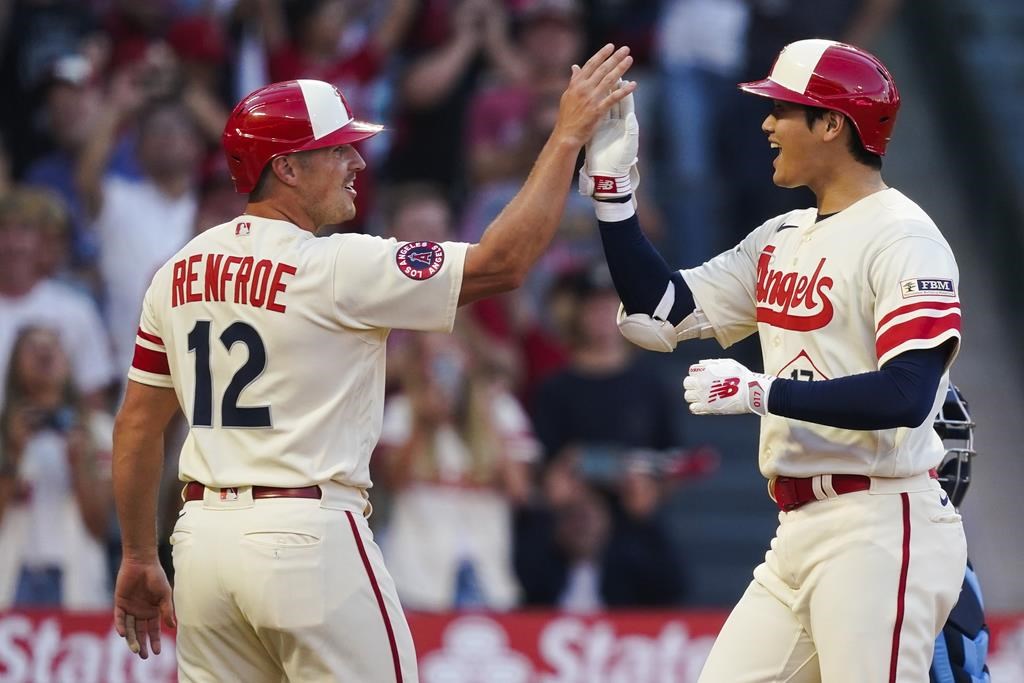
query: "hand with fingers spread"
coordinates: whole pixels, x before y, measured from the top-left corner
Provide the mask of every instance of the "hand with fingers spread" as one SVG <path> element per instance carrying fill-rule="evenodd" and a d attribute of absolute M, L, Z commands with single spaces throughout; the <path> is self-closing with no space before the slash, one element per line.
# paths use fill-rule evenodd
<path fill-rule="evenodd" d="M 684 397 L 689 405 L 691 413 L 699 415 L 717 415 L 754 413 L 762 416 L 766 415 L 770 388 L 776 377 L 753 372 L 735 360 L 729 359 L 710 359 L 691 365 L 688 376 L 684 380 Z"/>
<path fill-rule="evenodd" d="M 590 141 L 586 145 L 586 161 L 579 174 L 579 192 L 600 201 L 622 201 L 635 192 L 639 184 L 639 173 L 637 168 L 639 139 L 639 128 L 634 109 L 634 99 L 632 92 L 606 112 Z M 620 82 L 616 87 L 621 88 L 626 84 Z"/>
<path fill-rule="evenodd" d="M 573 64 L 569 86 L 562 95 L 553 137 L 581 148 L 593 136 L 598 126 L 610 110 L 631 94 L 636 86 L 635 82 L 618 83 L 634 61 L 626 46 L 615 49 L 613 45 L 607 44 L 591 57 L 582 67 Z"/>
<path fill-rule="evenodd" d="M 172 597 L 172 592 L 165 573 L 155 557 L 150 561 L 139 561 L 126 558 L 122 560 L 115 587 L 114 604 L 115 627 L 118 635 L 125 638 L 131 651 L 144 659 L 148 658 L 150 649 L 155 654 L 161 654 L 161 622 L 169 628 L 176 628 Z"/>

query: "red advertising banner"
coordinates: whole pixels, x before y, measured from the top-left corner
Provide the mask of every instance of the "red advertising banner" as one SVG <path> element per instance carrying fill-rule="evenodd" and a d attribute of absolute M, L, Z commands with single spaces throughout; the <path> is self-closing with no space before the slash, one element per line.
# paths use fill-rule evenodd
<path fill-rule="evenodd" d="M 583 617 L 552 612 L 421 614 L 408 615 L 419 652 L 421 683 L 688 683 L 695 681 L 717 630 L 725 620 L 725 612 L 670 611 L 662 612 L 616 612 Z M 167 634 L 163 654 L 143 661 L 131 654 L 113 630 L 110 614 L 33 613 L 0 613 L 0 683 L 171 683 L 176 680 L 173 635 Z M 1024 614 L 990 616 L 992 636 L 989 663 L 995 683 L 1024 682 Z"/>

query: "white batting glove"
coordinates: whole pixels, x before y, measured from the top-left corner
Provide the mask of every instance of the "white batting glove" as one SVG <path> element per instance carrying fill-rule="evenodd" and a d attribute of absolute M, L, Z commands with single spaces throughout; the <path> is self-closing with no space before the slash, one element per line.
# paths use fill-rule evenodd
<path fill-rule="evenodd" d="M 639 137 L 639 128 L 634 109 L 634 95 L 630 94 L 607 112 L 586 147 L 586 160 L 579 174 L 579 192 L 600 201 L 625 197 L 635 192 L 639 184 L 639 174 L 637 168 Z"/>
<path fill-rule="evenodd" d="M 767 413 L 768 398 L 771 386 L 777 377 L 752 372 L 743 365 L 731 359 L 708 359 L 689 366 L 689 376 L 684 379 L 684 398 L 688 402 L 691 413 L 698 415 L 720 415 L 753 413 L 763 416 Z"/>

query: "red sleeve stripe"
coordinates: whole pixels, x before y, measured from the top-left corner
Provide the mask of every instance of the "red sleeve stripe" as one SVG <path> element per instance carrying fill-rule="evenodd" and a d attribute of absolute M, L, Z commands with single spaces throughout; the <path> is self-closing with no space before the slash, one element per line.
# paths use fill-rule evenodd
<path fill-rule="evenodd" d="M 890 351 L 911 340 L 927 340 L 935 338 L 943 333 L 953 330 L 959 333 L 960 329 L 961 317 L 959 313 L 952 313 L 942 317 L 919 317 L 893 326 L 876 339 L 876 352 L 877 358 L 881 359 Z"/>
<path fill-rule="evenodd" d="M 132 367 L 138 370 L 154 374 L 165 375 L 170 375 L 169 367 L 167 357 L 165 353 L 151 350 L 136 343 Z"/>
<path fill-rule="evenodd" d="M 884 316 L 879 322 L 876 328 L 876 332 L 881 329 L 884 325 L 895 317 L 926 308 L 938 311 L 960 307 L 960 301 L 946 302 L 925 301 L 903 306 L 895 309 Z"/>
<path fill-rule="evenodd" d="M 155 335 L 150 334 L 144 331 L 140 327 L 138 330 L 137 335 L 143 339 L 152 343 L 161 346 L 165 346 L 161 338 Z"/>

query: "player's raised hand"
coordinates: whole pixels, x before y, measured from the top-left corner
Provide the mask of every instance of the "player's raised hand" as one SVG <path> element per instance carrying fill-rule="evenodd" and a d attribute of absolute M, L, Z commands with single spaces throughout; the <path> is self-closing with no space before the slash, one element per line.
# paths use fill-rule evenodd
<path fill-rule="evenodd" d="M 640 181 L 637 167 L 639 143 L 639 127 L 634 108 L 634 99 L 631 92 L 608 110 L 596 128 L 594 135 L 586 145 L 586 161 L 579 174 L 579 193 L 600 200 L 618 199 L 634 193 Z M 616 86 L 620 88 L 627 84 L 620 82 Z"/>
<path fill-rule="evenodd" d="M 155 655 L 161 653 L 161 639 L 160 630 L 161 622 L 169 628 L 176 627 L 172 599 L 172 592 L 165 573 L 157 560 L 143 562 L 124 558 L 117 576 L 114 598 L 115 629 L 119 635 L 125 638 L 129 648 L 143 659 L 148 659 L 150 648 Z"/>
<path fill-rule="evenodd" d="M 752 372 L 743 365 L 733 359 L 708 359 L 690 366 L 688 375 L 684 380 L 684 397 L 689 405 L 691 413 L 699 415 L 717 415 L 755 413 L 764 416 L 767 412 L 767 405 L 770 388 L 776 377 Z"/>
<path fill-rule="evenodd" d="M 636 87 L 635 82 L 628 82 L 616 87 L 622 77 L 630 67 L 633 60 L 626 46 L 615 49 L 612 44 L 607 44 L 591 57 L 582 67 L 573 64 L 570 82 L 561 97 L 558 116 L 552 137 L 581 148 L 593 135 L 598 125 L 610 109 L 628 96 Z"/>

